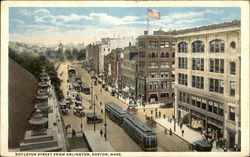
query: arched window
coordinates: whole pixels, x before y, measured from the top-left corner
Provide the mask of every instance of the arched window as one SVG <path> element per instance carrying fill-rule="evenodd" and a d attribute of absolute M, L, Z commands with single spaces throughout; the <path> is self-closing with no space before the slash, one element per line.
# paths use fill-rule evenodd
<path fill-rule="evenodd" d="M 197 53 L 204 52 L 204 42 L 200 41 L 196 41 L 192 43 L 192 51 L 193 53 Z"/>
<path fill-rule="evenodd" d="M 225 49 L 225 45 L 224 41 L 219 39 L 214 39 L 216 40 L 212 40 L 209 44 L 210 48 L 210 52 L 213 53 L 224 53 Z"/>
<path fill-rule="evenodd" d="M 187 53 L 187 49 L 188 45 L 187 47 L 188 44 L 185 42 L 180 42 L 178 45 L 178 52 L 181 53 Z"/>

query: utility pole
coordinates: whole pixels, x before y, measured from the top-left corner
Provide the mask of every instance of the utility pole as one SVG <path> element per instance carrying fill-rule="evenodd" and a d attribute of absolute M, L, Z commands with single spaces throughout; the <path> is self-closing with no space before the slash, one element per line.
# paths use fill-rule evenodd
<path fill-rule="evenodd" d="M 95 97 L 94 99 L 94 133 L 96 129 L 95 119 L 96 117 L 95 110 Z M 96 94 L 95 95 L 96 97 Z"/>
<path fill-rule="evenodd" d="M 91 107 L 89 108 L 92 108 L 93 102 L 93 80 L 91 80 Z M 92 78 L 91 77 L 91 79 L 92 79 Z"/>
<path fill-rule="evenodd" d="M 106 102 L 105 104 L 105 117 L 104 115 L 105 121 L 105 125 L 104 123 L 105 131 L 105 141 L 107 141 L 107 131 L 106 126 L 107 128 L 106 117 Z"/>

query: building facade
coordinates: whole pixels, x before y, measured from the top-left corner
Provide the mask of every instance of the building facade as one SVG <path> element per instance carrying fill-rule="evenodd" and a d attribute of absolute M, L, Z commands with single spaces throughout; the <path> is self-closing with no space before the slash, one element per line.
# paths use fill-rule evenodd
<path fill-rule="evenodd" d="M 172 35 L 159 35 L 153 34 L 155 35 L 142 35 L 137 38 L 138 42 L 138 56 L 137 89 L 137 99 L 144 99 L 145 102 L 154 103 L 170 103 L 174 102 L 174 91 L 173 87 L 174 81 L 174 74 L 173 74 L 175 62 L 175 41 Z"/>
<path fill-rule="evenodd" d="M 99 70 L 100 74 L 104 72 L 104 57 L 109 54 L 110 54 L 112 50 L 118 48 L 122 48 L 126 47 L 130 44 L 135 44 L 136 40 L 135 38 L 131 37 L 124 37 L 122 38 L 102 38 L 101 40 L 99 61 Z"/>
<path fill-rule="evenodd" d="M 137 66 L 138 52 L 136 46 L 132 46 L 130 45 L 129 47 L 125 47 L 123 51 L 124 53 L 123 69 L 122 78 L 124 88 L 129 90 L 130 96 L 132 97 L 136 97 L 137 89 L 136 90 L 137 81 L 136 83 L 137 79 L 136 75 L 137 73 Z"/>
<path fill-rule="evenodd" d="M 94 42 L 93 44 L 89 44 L 86 48 L 87 58 L 87 64 L 89 68 L 89 70 L 93 71 L 96 74 L 100 73 L 99 72 L 99 56 L 101 45 L 102 44 L 97 43 L 95 44 Z"/>
<path fill-rule="evenodd" d="M 240 21 L 232 21 L 232 22 L 217 24 L 190 29 L 182 30 L 173 32 L 176 39 L 176 44 L 177 44 L 175 61 L 176 65 L 175 72 L 176 73 L 175 78 L 176 81 L 175 88 L 176 97 L 175 102 L 176 106 L 175 115 L 178 119 L 183 118 L 187 116 L 189 120 L 189 126 L 195 127 L 199 127 L 203 130 L 209 132 L 213 130 L 215 133 L 215 139 L 221 137 L 226 139 L 227 148 L 233 148 L 236 144 L 240 146 L 241 129 L 240 110 L 240 74 L 241 60 Z"/>

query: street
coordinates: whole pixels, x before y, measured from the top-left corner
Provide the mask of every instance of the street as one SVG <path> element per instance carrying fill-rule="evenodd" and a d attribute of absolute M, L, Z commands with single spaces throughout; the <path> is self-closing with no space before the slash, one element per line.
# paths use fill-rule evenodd
<path fill-rule="evenodd" d="M 107 139 L 116 151 L 120 152 L 127 151 L 133 152 L 143 151 L 122 128 L 112 121 L 107 117 Z M 165 134 L 165 129 L 158 124 L 154 130 L 156 131 L 158 139 L 158 147 L 157 151 L 190 151 L 186 142 L 174 135 Z M 104 112 L 104 103 L 112 101 L 124 109 L 127 109 L 127 105 L 120 100 L 110 94 L 109 92 L 102 89 L 102 93 L 100 90 L 102 85 L 98 84 L 99 85 L 93 85 L 93 93 L 94 97 L 97 96 L 97 98 L 95 101 L 95 106 L 97 115 L 101 115 L 104 120 L 104 113 L 101 113 L 101 108 Z M 69 114 L 63 116 L 65 125 L 71 124 L 71 129 L 67 129 L 69 134 L 73 128 L 77 132 L 81 132 L 81 119 L 73 114 L 73 105 L 71 105 L 71 109 L 69 110 Z M 67 97 L 68 84 L 67 81 L 68 77 L 67 70 L 68 63 L 64 63 L 59 66 L 58 73 L 62 73 L 62 76 L 60 76 L 63 81 L 61 85 L 65 98 Z M 88 83 L 89 86 L 91 86 L 91 78 L 90 74 L 83 69 L 80 64 L 73 65 L 77 68 L 78 74 L 82 76 L 82 81 Z M 136 115 L 138 118 L 145 122 L 145 115 L 155 117 L 154 109 L 146 108 L 145 110 L 142 108 L 138 108 L 138 111 Z M 91 97 L 91 94 L 87 95 L 83 93 L 80 93 L 83 99 L 83 106 L 85 107 L 84 112 L 93 112 L 93 108 L 89 109 Z M 82 129 L 83 131 L 92 130 L 94 131 L 94 124 L 87 124 L 85 116 L 82 119 L 83 128 Z M 160 111 L 162 115 L 172 116 L 173 112 L 173 108 L 158 108 L 157 111 Z M 104 132 L 104 122 L 102 123 L 97 123 L 96 126 L 95 131 L 100 132 L 101 128 Z M 153 114 L 151 116 L 151 110 L 153 110 Z M 99 103 L 102 102 L 102 105 Z"/>

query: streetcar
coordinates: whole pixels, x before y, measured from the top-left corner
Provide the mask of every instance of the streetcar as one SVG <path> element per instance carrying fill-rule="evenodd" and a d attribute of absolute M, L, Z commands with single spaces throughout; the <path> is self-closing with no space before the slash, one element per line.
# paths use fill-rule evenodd
<path fill-rule="evenodd" d="M 114 103 L 113 102 L 109 102 L 105 104 L 105 109 L 107 114 L 110 118 L 111 120 L 115 121 L 118 125 L 122 125 L 123 121 L 123 117 L 127 115 L 128 114 L 127 111 L 123 110 L 123 109 Z"/>
<path fill-rule="evenodd" d="M 141 146 L 143 150 L 148 151 L 153 151 L 157 150 L 157 137 L 155 132 L 143 122 L 134 116 L 135 115 L 127 114 L 123 119 L 123 129 Z"/>

